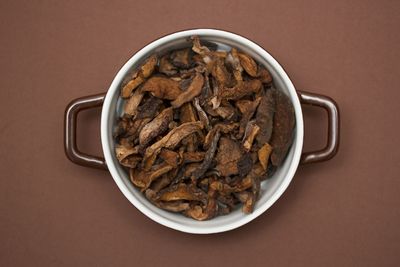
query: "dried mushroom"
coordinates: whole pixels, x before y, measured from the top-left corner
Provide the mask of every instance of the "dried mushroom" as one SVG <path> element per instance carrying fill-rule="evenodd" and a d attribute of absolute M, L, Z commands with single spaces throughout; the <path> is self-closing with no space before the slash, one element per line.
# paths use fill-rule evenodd
<path fill-rule="evenodd" d="M 275 109 L 275 100 L 276 92 L 275 94 L 276 89 L 267 90 L 266 94 L 262 97 L 256 113 L 256 123 L 261 127 L 260 132 L 256 138 L 257 142 L 258 142 L 262 145 L 269 142 L 272 134 L 274 117 Z"/>
<path fill-rule="evenodd" d="M 294 110 L 290 100 L 286 95 L 274 87 L 272 77 L 268 70 L 257 62 L 249 55 L 232 47 L 229 51 L 219 51 L 214 43 L 202 43 L 198 36 L 194 36 L 187 42 L 193 42 L 185 48 L 151 56 L 127 77 L 121 87 L 121 96 L 124 100 L 123 113 L 117 124 L 114 135 L 116 143 L 115 155 L 120 164 L 129 171 L 129 176 L 133 185 L 143 192 L 147 199 L 156 206 L 167 211 L 180 213 L 196 220 L 209 220 L 216 216 L 229 214 L 241 204 L 243 213 L 252 213 L 259 196 L 262 181 L 272 176 L 275 171 L 282 163 L 291 145 L 295 123 Z"/>
<path fill-rule="evenodd" d="M 276 89 L 276 102 L 274 119 L 272 135 L 270 143 L 273 149 L 271 156 L 271 161 L 274 166 L 279 166 L 282 162 L 285 157 L 290 146 L 292 142 L 293 136 L 293 130 L 295 123 L 294 109 L 290 100 L 288 96 L 281 92 Z"/>
<path fill-rule="evenodd" d="M 149 92 L 154 96 L 160 99 L 173 100 L 177 98 L 182 92 L 179 86 L 179 82 L 169 78 L 159 76 L 150 78 L 144 85 L 143 84 L 142 90 L 146 92 Z"/>
<path fill-rule="evenodd" d="M 124 113 L 130 116 L 135 116 L 139 105 L 142 100 L 144 93 L 141 91 L 143 90 L 137 89 L 133 94 L 125 103 L 124 109 Z"/>
<path fill-rule="evenodd" d="M 168 128 L 169 123 L 172 121 L 173 117 L 173 112 L 172 108 L 168 108 L 163 110 L 160 114 L 147 124 L 143 127 L 139 134 L 139 144 L 143 147 L 147 145 L 153 139 L 166 131 Z"/>
<path fill-rule="evenodd" d="M 149 77 L 153 72 L 157 63 L 158 60 L 156 55 L 152 55 L 154 56 L 149 57 L 140 68 L 136 71 L 134 73 L 131 80 L 122 88 L 121 92 L 121 96 L 125 98 L 129 97 L 132 91 L 145 81 L 145 79 Z"/>
<path fill-rule="evenodd" d="M 242 156 L 242 152 L 239 143 L 229 138 L 222 137 L 219 142 L 218 152 L 216 156 L 216 160 L 218 163 L 216 168 L 219 172 L 221 176 L 225 176 L 236 175 L 239 171 L 238 166 L 238 162 Z"/>
<path fill-rule="evenodd" d="M 204 80 L 204 78 L 202 74 L 198 73 L 196 73 L 196 75 L 193 79 L 187 90 L 179 94 L 171 104 L 174 108 L 178 108 L 188 101 L 189 103 L 192 99 L 200 94 L 203 86 Z"/>

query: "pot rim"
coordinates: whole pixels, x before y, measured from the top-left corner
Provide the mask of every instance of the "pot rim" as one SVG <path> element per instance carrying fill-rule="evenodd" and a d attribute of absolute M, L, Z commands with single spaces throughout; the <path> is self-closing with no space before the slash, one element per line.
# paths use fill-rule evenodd
<path fill-rule="evenodd" d="M 118 72 L 111 84 L 104 100 L 101 116 L 101 140 L 104 156 L 109 170 L 114 180 L 121 191 L 128 200 L 145 215 L 156 222 L 173 229 L 184 232 L 199 234 L 205 234 L 222 232 L 232 230 L 246 224 L 259 216 L 275 203 L 284 192 L 289 185 L 296 171 L 299 164 L 303 146 L 304 130 L 302 111 L 299 99 L 294 86 L 287 74 L 277 61 L 264 49 L 254 42 L 240 35 L 221 30 L 211 29 L 195 29 L 176 32 L 162 37 L 148 44 L 133 55 L 123 66 Z M 117 171 L 113 158 L 112 144 L 108 134 L 109 128 L 109 119 L 111 103 L 115 94 L 119 92 L 119 86 L 126 74 L 138 60 L 156 48 L 175 39 L 185 38 L 193 35 L 220 37 L 229 39 L 247 46 L 258 54 L 271 64 L 285 84 L 294 107 L 296 119 L 296 132 L 294 153 L 293 158 L 282 182 L 278 188 L 269 199 L 250 214 L 246 214 L 238 220 L 226 225 L 215 226 L 206 228 L 199 228 L 192 226 L 184 225 L 167 219 L 149 209 L 140 202 L 136 198 L 130 191 Z"/>

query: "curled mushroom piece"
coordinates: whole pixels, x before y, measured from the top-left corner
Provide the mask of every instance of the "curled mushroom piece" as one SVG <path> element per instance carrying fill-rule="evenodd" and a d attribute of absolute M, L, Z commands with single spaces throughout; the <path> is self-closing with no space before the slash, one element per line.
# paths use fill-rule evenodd
<path fill-rule="evenodd" d="M 205 126 L 206 129 L 208 129 L 210 128 L 210 124 L 207 115 L 200 105 L 198 97 L 193 100 L 194 107 L 196 108 L 200 121 L 202 121 Z"/>
<path fill-rule="evenodd" d="M 238 123 L 233 123 L 229 124 L 219 123 L 221 124 L 216 124 L 208 133 L 205 138 L 204 144 L 203 145 L 204 149 L 208 149 L 213 139 L 217 132 L 221 132 L 225 134 L 227 134 L 239 127 Z"/>
<path fill-rule="evenodd" d="M 236 102 L 236 105 L 242 114 L 242 117 L 240 121 L 240 127 L 239 132 L 237 137 L 240 138 L 243 136 L 246 127 L 249 121 L 252 117 L 258 106 L 261 100 L 260 96 L 257 99 L 253 101 L 247 100 L 240 100 Z"/>
<path fill-rule="evenodd" d="M 248 80 L 250 81 L 245 81 L 239 84 L 232 88 L 225 88 L 220 92 L 219 96 L 224 99 L 231 100 L 238 100 L 246 96 L 251 95 L 255 93 L 258 93 L 262 88 L 262 83 L 258 80 Z"/>
<path fill-rule="evenodd" d="M 240 61 L 237 49 L 236 48 L 232 48 L 230 52 L 227 56 L 225 61 L 227 64 L 233 71 L 233 75 L 237 83 L 239 84 L 241 83 L 243 79 L 242 74 L 243 69 L 240 63 Z"/>
<path fill-rule="evenodd" d="M 243 146 L 246 152 L 249 152 L 252 146 L 254 140 L 256 136 L 259 132 L 260 131 L 260 127 L 254 122 L 256 121 L 251 121 L 251 123 L 250 121 L 246 127 L 245 134 L 245 135 L 243 139 Z"/>
<path fill-rule="evenodd" d="M 197 179 L 204 175 L 207 170 L 209 167 L 216 151 L 218 142 L 220 137 L 220 131 L 217 131 L 214 136 L 207 151 L 206 150 L 205 156 L 203 161 L 199 167 L 192 175 L 193 179 Z"/>
<path fill-rule="evenodd" d="M 218 58 L 215 63 L 214 65 L 211 73 L 218 85 L 218 86 L 225 87 L 232 86 L 232 79 L 231 75 L 228 71 L 224 63 L 224 61 L 222 58 Z"/>
<path fill-rule="evenodd" d="M 259 77 L 259 78 L 262 83 L 269 84 L 272 82 L 272 77 L 268 70 L 267 69 L 263 67 L 259 67 L 258 70 L 257 77 Z"/>
<path fill-rule="evenodd" d="M 170 55 L 168 54 L 163 56 L 160 59 L 159 67 L 158 68 L 159 72 L 164 74 L 170 76 L 177 74 L 177 69 L 170 61 Z"/>
<path fill-rule="evenodd" d="M 145 79 L 149 77 L 153 72 L 157 63 L 157 57 L 158 56 L 154 55 L 150 57 L 145 61 L 145 62 L 140 68 L 140 69 L 135 72 L 134 73 L 131 80 L 123 87 L 121 92 L 121 96 L 125 98 L 129 97 L 132 91 L 145 81 Z"/>
<path fill-rule="evenodd" d="M 136 115 L 138 107 L 140 104 L 142 100 L 144 93 L 141 91 L 143 90 L 137 89 L 133 94 L 125 103 L 124 109 L 124 113 L 130 116 L 132 116 Z"/>
<path fill-rule="evenodd" d="M 151 189 L 146 189 L 145 194 L 146 198 L 152 202 L 153 204 L 162 209 L 173 212 L 182 212 L 188 210 L 190 207 L 189 203 L 182 201 L 177 201 L 163 202 L 159 201 L 157 196 L 157 192 Z"/>
<path fill-rule="evenodd" d="M 199 95 L 203 86 L 204 80 L 204 78 L 202 74 L 197 73 L 195 77 L 193 78 L 192 82 L 187 90 L 178 95 L 175 100 L 171 102 L 171 104 L 174 108 L 178 108 L 184 104 L 184 103 L 189 102 L 195 97 Z"/>
<path fill-rule="evenodd" d="M 160 99 L 175 100 L 182 92 L 179 86 L 179 82 L 174 80 L 170 78 L 162 77 L 152 77 L 143 85 L 142 90 L 145 92 L 149 92 L 154 96 Z"/>
<path fill-rule="evenodd" d="M 178 50 L 171 53 L 171 61 L 174 66 L 178 68 L 182 68 L 184 69 L 189 68 L 189 67 L 191 64 L 190 48 L 185 48 L 187 49 Z"/>
<path fill-rule="evenodd" d="M 272 147 L 267 143 L 265 143 L 258 151 L 258 158 L 260 163 L 265 171 L 267 171 L 269 158 L 272 151 Z"/>
<path fill-rule="evenodd" d="M 246 191 L 241 191 L 243 192 L 236 193 L 236 197 L 243 203 L 242 211 L 247 214 L 251 213 L 253 211 L 256 200 L 256 199 L 253 193 Z"/>
<path fill-rule="evenodd" d="M 252 213 L 262 192 L 262 182 L 268 178 L 273 179 L 275 171 L 279 169 L 292 143 L 295 124 L 294 110 L 290 98 L 276 88 L 269 70 L 263 65 L 251 57 L 251 51 L 242 51 L 234 47 L 224 50 L 218 50 L 219 44 L 201 40 L 198 35 L 187 39 L 188 44 L 171 51 L 162 50 L 160 56 L 154 54 L 149 57 L 126 77 L 121 85 L 122 114 L 116 123 L 114 136 L 115 142 L 115 156 L 122 167 L 128 171 L 131 182 L 154 206 L 169 212 L 175 212 L 199 221 L 209 220 L 217 216 L 229 214 L 240 206 L 244 214 Z M 121 114 L 119 106 L 117 114 Z"/>
<path fill-rule="evenodd" d="M 179 183 L 181 184 L 174 185 L 168 188 L 159 194 L 160 195 L 159 200 L 162 201 L 175 201 L 179 200 L 194 201 L 199 201 L 205 203 L 207 202 L 207 195 L 201 190 L 191 185 L 188 185 L 184 183 Z"/>
<path fill-rule="evenodd" d="M 115 153 L 118 160 L 121 161 L 127 157 L 133 154 L 138 154 L 139 152 L 139 148 L 137 147 L 130 147 L 119 145 L 117 145 L 115 149 Z"/>
<path fill-rule="evenodd" d="M 144 156 L 143 161 L 145 164 L 147 170 L 155 160 L 155 158 L 158 154 L 162 148 L 174 148 L 182 139 L 191 134 L 202 129 L 203 127 L 202 122 L 189 122 L 180 125 L 172 130 L 165 136 L 160 140 L 147 148 Z"/>
<path fill-rule="evenodd" d="M 243 68 L 250 76 L 255 77 L 257 76 L 257 70 L 258 68 L 256 62 L 248 55 L 244 53 L 238 53 L 239 60 L 241 65 Z"/>
<path fill-rule="evenodd" d="M 147 189 L 154 180 L 173 169 L 173 167 L 167 163 L 163 163 L 163 164 L 153 166 L 150 171 L 141 170 L 133 169 L 130 170 L 130 178 L 133 184 L 138 187 L 143 191 Z"/>
<path fill-rule="evenodd" d="M 139 142 L 142 147 L 146 146 L 150 141 L 161 134 L 165 132 L 168 128 L 169 123 L 173 120 L 173 112 L 172 108 L 167 108 L 162 111 L 159 115 L 150 122 L 144 126 L 140 132 L 139 137 Z"/>
<path fill-rule="evenodd" d="M 207 204 L 203 207 L 199 205 L 195 205 L 191 208 L 186 211 L 185 214 L 190 217 L 197 220 L 201 221 L 210 219 L 216 216 L 216 215 L 218 211 L 218 207 L 216 198 L 217 196 L 217 192 L 212 189 L 208 191 L 207 200 Z"/>

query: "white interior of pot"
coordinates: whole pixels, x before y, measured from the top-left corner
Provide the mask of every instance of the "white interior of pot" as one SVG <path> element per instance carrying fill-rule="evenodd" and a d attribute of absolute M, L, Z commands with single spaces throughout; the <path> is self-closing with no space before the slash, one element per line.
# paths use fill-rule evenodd
<path fill-rule="evenodd" d="M 265 50 L 246 39 L 237 35 L 217 30 L 200 29 L 176 33 L 157 40 L 136 53 L 124 66 L 117 75 L 109 89 L 103 106 L 101 128 L 103 150 L 109 170 L 120 189 L 129 200 L 142 212 L 159 223 L 177 230 L 193 233 L 212 233 L 230 230 L 245 224 L 258 216 L 272 205 L 279 197 L 289 184 L 297 168 L 301 154 L 303 138 L 303 122 L 300 105 L 294 88 L 286 74 L 280 66 Z M 123 101 L 119 97 L 120 85 L 125 75 L 139 66 L 141 62 L 153 53 L 159 53 L 191 45 L 187 38 L 195 34 L 200 36 L 201 40 L 217 44 L 219 48 L 224 50 L 234 47 L 247 53 L 269 70 L 273 78 L 275 86 L 291 97 L 295 109 L 296 117 L 296 126 L 293 144 L 290 149 L 286 158 L 282 165 L 275 173 L 272 178 L 262 182 L 260 198 L 257 202 L 253 214 L 245 215 L 239 208 L 227 215 L 217 217 L 207 221 L 196 221 L 183 215 L 165 211 L 158 208 L 148 201 L 140 191 L 130 182 L 128 173 L 118 162 L 114 154 L 115 142 L 112 135 L 118 118 L 121 114 Z"/>

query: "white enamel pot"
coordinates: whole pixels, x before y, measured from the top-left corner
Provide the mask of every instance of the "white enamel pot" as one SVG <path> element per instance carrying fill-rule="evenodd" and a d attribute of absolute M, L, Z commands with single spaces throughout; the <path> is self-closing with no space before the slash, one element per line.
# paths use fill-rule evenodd
<path fill-rule="evenodd" d="M 211 29 L 196 29 L 173 33 L 155 40 L 140 50 L 129 59 L 118 72 L 106 93 L 97 95 L 82 97 L 74 100 L 67 106 L 65 114 L 65 133 L 64 144 L 67 157 L 76 164 L 97 168 L 106 169 L 110 172 L 117 185 L 126 198 L 141 212 L 156 222 L 179 231 L 200 234 L 206 234 L 222 232 L 237 228 L 255 219 L 273 205 L 284 192 L 289 185 L 300 163 L 301 164 L 318 162 L 331 159 L 337 152 L 339 144 L 339 112 L 337 104 L 329 97 L 305 92 L 297 91 L 286 73 L 277 61 L 264 49 L 252 41 L 236 34 L 224 31 Z M 182 215 L 161 210 L 149 202 L 140 191 L 133 186 L 129 179 L 129 175 L 119 163 L 114 154 L 115 145 L 112 134 L 118 117 L 121 104 L 119 97 L 121 83 L 128 72 L 139 66 L 142 61 L 150 55 L 188 45 L 187 38 L 197 34 L 202 40 L 218 44 L 220 48 L 229 47 L 235 47 L 247 53 L 269 70 L 273 78 L 275 86 L 289 96 L 293 104 L 295 112 L 296 124 L 293 144 L 290 149 L 286 158 L 273 177 L 261 183 L 261 194 L 252 214 L 243 214 L 239 209 L 227 215 L 217 217 L 207 221 L 196 221 Z M 86 154 L 78 150 L 76 143 L 76 126 L 77 114 L 82 110 L 102 106 L 100 134 L 104 157 L 98 157 Z M 328 114 L 328 133 L 327 144 L 323 149 L 312 152 L 302 153 L 304 130 L 302 108 L 301 104 L 315 105 L 326 110 Z"/>

